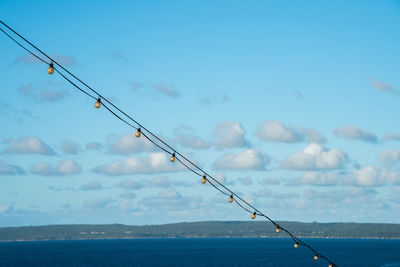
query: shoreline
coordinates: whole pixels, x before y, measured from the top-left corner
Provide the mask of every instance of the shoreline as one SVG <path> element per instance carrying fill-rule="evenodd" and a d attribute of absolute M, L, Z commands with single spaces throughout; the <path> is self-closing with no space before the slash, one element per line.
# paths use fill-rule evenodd
<path fill-rule="evenodd" d="M 0 240 L 0 243 L 9 243 L 28 242 L 32 242 L 55 241 L 78 241 L 101 240 L 121 240 L 154 239 L 288 239 L 292 239 L 289 237 L 124 237 L 120 238 L 86 238 L 64 239 L 29 239 L 23 240 L 25 239 L 13 240 Z M 308 237 L 298 236 L 299 238 L 304 239 L 342 239 L 363 240 L 400 240 L 400 237 Z"/>

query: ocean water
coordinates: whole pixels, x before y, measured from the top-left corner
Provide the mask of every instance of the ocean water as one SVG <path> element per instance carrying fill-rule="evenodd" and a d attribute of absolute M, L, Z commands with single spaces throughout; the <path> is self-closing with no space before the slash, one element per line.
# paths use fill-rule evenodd
<path fill-rule="evenodd" d="M 231 266 L 328 266 L 327 262 L 321 259 L 317 261 L 313 260 L 313 254 L 306 248 L 293 248 L 293 242 L 289 239 L 205 239 L 143 239 L 99 240 L 53 241 L 11 242 L 0 242 L 0 266 Z M 367 266 L 400 267 L 400 240 L 323 239 L 303 239 L 321 253 L 335 261 L 340 266 Z"/>

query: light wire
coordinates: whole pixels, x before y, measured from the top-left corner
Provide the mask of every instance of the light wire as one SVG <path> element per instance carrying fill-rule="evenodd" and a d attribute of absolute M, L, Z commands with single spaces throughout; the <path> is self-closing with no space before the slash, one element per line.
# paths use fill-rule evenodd
<path fill-rule="evenodd" d="M 2 21 L 0 19 L 0 23 L 41 54 L 51 61 L 48 62 L 27 48 L 0 27 L 0 31 L 4 33 L 5 35 L 30 54 L 42 62 L 48 65 L 53 63 L 59 67 L 60 69 L 53 67 L 56 72 L 74 87 L 93 99 L 105 100 L 106 104 L 101 100 L 101 104 L 114 116 L 135 130 L 141 129 L 141 133 L 147 140 L 166 153 L 171 155 L 175 154 L 175 159 L 179 162 L 186 168 L 198 176 L 206 176 L 207 182 L 218 191 L 227 196 L 232 195 L 235 203 L 244 210 L 252 214 L 264 217 L 272 223 L 278 229 L 287 233 L 296 243 L 309 249 L 317 256 L 324 259 L 329 262 L 330 266 L 339 266 L 325 256 L 321 254 L 309 245 L 273 220 L 245 200 L 189 159 L 160 138 L 155 134 L 118 107 L 105 97 L 68 70 L 59 63 Z M 65 75 L 69 75 L 88 89 L 98 97 L 94 96 L 82 88 Z M 137 128 L 126 120 L 128 119 L 137 125 Z M 126 117 L 127 119 L 122 118 L 117 112 Z M 144 129 L 150 136 L 146 135 L 143 131 Z M 252 210 L 246 208 L 243 204 L 252 209 Z M 157 140 L 157 142 L 151 138 L 152 137 Z M 107 104 L 108 104 L 112 107 L 110 108 Z"/>

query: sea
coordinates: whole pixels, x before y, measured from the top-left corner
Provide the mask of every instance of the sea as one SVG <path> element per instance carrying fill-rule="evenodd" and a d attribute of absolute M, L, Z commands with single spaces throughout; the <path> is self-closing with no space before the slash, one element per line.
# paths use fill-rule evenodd
<path fill-rule="evenodd" d="M 294 248 L 292 240 L 284 238 L 200 238 L 164 239 L 151 238 L 147 239 L 80 240 L 64 241 L 34 241 L 0 242 L 0 266 L 154 266 L 290 266 L 305 266 L 316 267 L 323 266 L 328 267 L 328 262 L 322 259 L 314 260 L 312 252 L 304 247 Z M 400 267 L 400 240 L 354 239 L 302 239 L 339 266 L 363 266 Z"/>

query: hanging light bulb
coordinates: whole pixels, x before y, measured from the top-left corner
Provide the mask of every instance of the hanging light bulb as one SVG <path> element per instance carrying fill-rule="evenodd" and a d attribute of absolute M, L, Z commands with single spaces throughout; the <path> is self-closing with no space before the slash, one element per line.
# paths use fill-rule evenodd
<path fill-rule="evenodd" d="M 97 109 L 100 108 L 101 104 L 101 98 L 98 98 L 94 105 L 96 109 L 97 107 Z"/>
<path fill-rule="evenodd" d="M 330 264 L 329 267 L 334 267 L 334 265 L 332 264 Z"/>
<path fill-rule="evenodd" d="M 207 182 L 206 175 L 204 175 L 201 181 L 202 184 L 205 184 Z"/>
<path fill-rule="evenodd" d="M 231 203 L 233 202 L 233 195 L 230 195 L 229 199 L 228 197 L 228 202 Z"/>
<path fill-rule="evenodd" d="M 173 153 L 172 154 L 169 160 L 171 161 L 169 162 L 174 162 L 175 160 L 175 152 Z"/>
<path fill-rule="evenodd" d="M 251 219 L 255 219 L 256 217 L 256 212 L 253 212 L 251 216 Z"/>
<path fill-rule="evenodd" d="M 135 134 L 135 135 L 138 139 L 141 135 L 141 128 L 138 128 Z"/>
<path fill-rule="evenodd" d="M 50 75 L 54 73 L 54 68 L 53 63 L 52 61 L 49 65 L 48 69 L 47 70 L 48 74 L 50 74 Z"/>
<path fill-rule="evenodd" d="M 280 226 L 278 225 L 276 229 L 276 233 L 280 233 Z"/>
<path fill-rule="evenodd" d="M 314 256 L 314 260 L 318 260 L 318 255 L 316 253 Z"/>
<path fill-rule="evenodd" d="M 298 248 L 299 247 L 299 243 L 297 242 L 295 242 L 294 247 L 294 248 Z"/>

